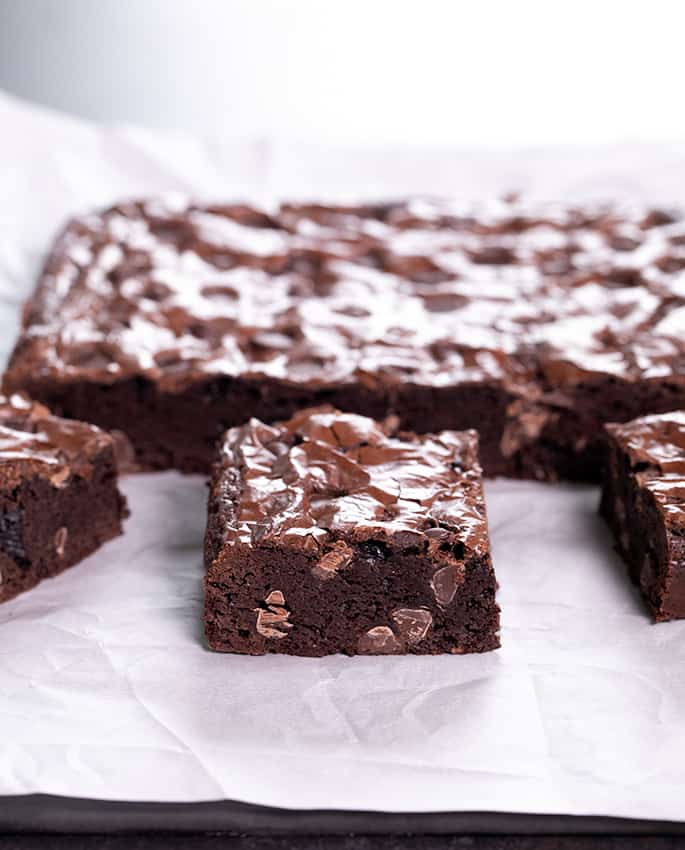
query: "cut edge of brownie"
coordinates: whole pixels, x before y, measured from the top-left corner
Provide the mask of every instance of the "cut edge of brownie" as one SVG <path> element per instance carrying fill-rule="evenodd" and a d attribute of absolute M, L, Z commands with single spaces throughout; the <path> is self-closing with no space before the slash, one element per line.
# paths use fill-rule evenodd
<path fill-rule="evenodd" d="M 604 477 L 599 510 L 614 534 L 616 548 L 627 566 L 630 579 L 638 588 L 655 622 L 664 622 L 685 617 L 685 478 L 679 486 L 677 481 L 665 479 L 666 487 L 680 486 L 679 500 L 671 504 L 656 497 L 663 471 L 655 458 L 637 458 L 626 444 L 626 430 L 638 427 L 643 423 L 655 423 L 660 419 L 672 419 L 681 417 L 685 426 L 685 415 L 676 413 L 665 416 L 661 415 L 646 416 L 626 424 L 608 424 L 605 429 L 607 435 Z M 682 467 L 685 473 L 685 454 Z"/>

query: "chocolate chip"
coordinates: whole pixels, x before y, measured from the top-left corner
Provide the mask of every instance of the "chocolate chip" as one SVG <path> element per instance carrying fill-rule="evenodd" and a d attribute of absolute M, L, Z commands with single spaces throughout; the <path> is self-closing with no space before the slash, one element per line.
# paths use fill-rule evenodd
<path fill-rule="evenodd" d="M 70 468 L 67 465 L 57 470 L 50 478 L 50 480 L 54 487 L 61 488 L 65 485 L 70 476 L 71 472 Z"/>
<path fill-rule="evenodd" d="M 432 540 L 438 541 L 445 540 L 449 539 L 452 535 L 450 531 L 444 528 L 440 527 L 427 528 L 424 533 L 426 537 Z"/>
<path fill-rule="evenodd" d="M 400 652 L 402 648 L 399 641 L 391 629 L 386 626 L 377 626 L 369 630 L 359 638 L 357 650 L 361 654 L 391 654 Z"/>
<path fill-rule="evenodd" d="M 412 644 L 420 642 L 426 635 L 432 624 L 433 620 L 431 613 L 426 609 L 422 608 L 416 609 L 403 608 L 395 610 L 392 614 L 391 617 L 399 634 L 407 643 Z"/>
<path fill-rule="evenodd" d="M 312 568 L 312 572 L 315 577 L 323 580 L 327 580 L 334 577 L 339 571 L 349 565 L 353 558 L 354 553 L 352 549 L 342 542 L 337 542 L 334 547 L 320 558 Z"/>
<path fill-rule="evenodd" d="M 260 607 L 256 609 L 257 616 L 256 623 L 256 631 L 266 638 L 282 639 L 286 637 L 288 632 L 293 626 L 289 621 L 290 612 L 286 607 L 284 594 L 279 590 L 274 590 L 269 593 Z"/>
<path fill-rule="evenodd" d="M 68 537 L 68 528 L 62 525 L 55 534 L 54 541 L 55 551 L 58 557 L 63 557 Z"/>
<path fill-rule="evenodd" d="M 459 575 L 456 565 L 448 565 L 437 570 L 433 575 L 430 584 L 438 604 L 442 607 L 444 607 L 451 603 L 456 593 L 457 589 L 463 580 L 463 575 Z"/>
<path fill-rule="evenodd" d="M 266 598 L 265 601 L 268 606 L 274 605 L 279 606 L 285 606 L 285 598 L 283 593 L 279 590 L 274 590 L 269 593 Z"/>

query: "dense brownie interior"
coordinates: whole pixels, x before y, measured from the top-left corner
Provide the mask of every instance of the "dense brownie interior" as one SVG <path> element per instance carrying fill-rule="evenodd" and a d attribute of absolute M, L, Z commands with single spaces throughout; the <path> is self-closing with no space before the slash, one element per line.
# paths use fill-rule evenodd
<path fill-rule="evenodd" d="M 619 551 L 627 563 L 632 580 L 638 585 L 653 616 L 658 621 L 685 617 L 685 413 L 676 412 L 663 415 L 645 417 L 625 424 L 608 426 L 610 448 L 602 496 L 601 511 L 614 531 Z"/>
<path fill-rule="evenodd" d="M 117 489 L 117 475 L 114 445 L 111 437 L 93 426 L 52 416 L 42 405 L 32 404 L 17 396 L 10 399 L 0 398 L 0 601 L 4 601 L 75 564 L 94 551 L 105 541 L 121 533 L 121 523 L 126 513 L 125 501 Z"/>
<path fill-rule="evenodd" d="M 499 611 L 495 601 L 496 583 L 491 564 L 476 434 L 447 432 L 425 437 L 395 433 L 396 423 L 379 424 L 367 418 L 324 408 L 301 413 L 287 423 L 270 426 L 254 420 L 227 433 L 211 485 L 205 552 L 205 619 L 208 642 L 213 649 L 257 654 L 273 652 L 315 656 L 330 653 L 459 653 L 490 650 L 499 646 Z"/>
<path fill-rule="evenodd" d="M 638 208 L 534 206 L 514 199 L 469 207 L 452 202 L 420 200 L 346 207 L 304 204 L 261 210 L 239 205 L 203 206 L 176 200 L 128 203 L 72 221 L 57 241 L 25 313 L 22 333 L 4 383 L 8 389 L 22 388 L 63 414 L 127 432 L 144 467 L 208 470 L 215 442 L 224 429 L 255 416 L 266 422 L 281 419 L 308 405 L 325 403 L 378 418 L 391 413 L 413 431 L 478 428 L 485 473 L 529 477 L 598 479 L 602 423 L 685 407 L 684 351 L 685 309 L 685 221 L 677 214 Z"/>

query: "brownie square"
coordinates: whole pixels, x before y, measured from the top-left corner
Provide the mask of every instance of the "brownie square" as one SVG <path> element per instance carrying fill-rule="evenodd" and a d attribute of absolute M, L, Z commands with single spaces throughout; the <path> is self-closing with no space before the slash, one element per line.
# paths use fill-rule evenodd
<path fill-rule="evenodd" d="M 471 205 L 436 198 L 364 205 L 286 204 L 267 210 L 234 204 L 204 205 L 177 198 L 129 202 L 72 220 L 55 242 L 24 315 L 21 333 L 4 380 L 5 392 L 23 391 L 63 415 L 127 433 L 142 468 L 209 472 L 221 433 L 254 417 L 266 422 L 284 420 L 306 407 L 324 404 L 377 419 L 396 414 L 403 429 L 418 432 L 479 429 L 481 459 L 486 474 L 547 479 L 600 480 L 603 424 L 685 407 L 685 219 L 678 213 L 624 206 L 535 204 L 516 198 Z"/>
<path fill-rule="evenodd" d="M 600 509 L 615 534 L 618 550 L 628 565 L 631 578 L 639 587 L 650 611 L 657 622 L 685 617 L 685 412 L 674 412 L 667 414 L 648 416 L 623 424 L 607 425 L 609 450 Z"/>
<path fill-rule="evenodd" d="M 10 398 L 0 397 L 0 602 L 5 601 L 75 564 L 96 550 L 101 544 L 122 532 L 122 521 L 127 514 L 125 499 L 118 491 L 114 438 L 94 426 L 53 416 L 46 408 L 16 395 Z"/>
<path fill-rule="evenodd" d="M 276 652 L 304 656 L 407 653 L 420 654 L 483 652 L 499 647 L 499 610 L 495 600 L 496 582 L 491 562 L 476 432 L 446 432 L 423 436 L 397 432 L 395 424 L 323 408 L 302 412 L 287 422 L 270 425 L 255 420 L 227 432 L 211 483 L 205 549 L 205 623 L 208 645 L 215 650 L 252 654 Z"/>

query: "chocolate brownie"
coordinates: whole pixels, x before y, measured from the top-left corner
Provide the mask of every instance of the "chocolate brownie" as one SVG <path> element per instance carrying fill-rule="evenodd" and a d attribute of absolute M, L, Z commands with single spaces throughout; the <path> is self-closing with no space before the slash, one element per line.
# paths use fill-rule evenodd
<path fill-rule="evenodd" d="M 268 422 L 287 418 L 299 409 L 323 403 L 375 418 L 396 414 L 403 428 L 418 432 L 478 428 L 485 474 L 549 478 L 599 479 L 602 424 L 685 407 L 685 220 L 673 213 L 634 208 L 537 206 L 510 199 L 474 207 L 429 200 L 355 206 L 287 204 L 269 211 L 238 205 L 211 206 L 178 201 L 130 202 L 72 221 L 56 242 L 24 315 L 23 328 L 4 383 L 8 390 L 23 389 L 63 414 L 127 432 L 144 467 L 205 471 L 210 468 L 217 439 L 225 429 L 254 417 Z"/>
<path fill-rule="evenodd" d="M 53 416 L 46 408 L 16 395 L 10 398 L 0 397 L 0 603 L 75 564 L 122 531 L 122 520 L 127 514 L 125 499 L 117 490 L 117 472 L 113 438 L 94 426 Z"/>
<path fill-rule="evenodd" d="M 211 486 L 205 549 L 205 626 L 210 647 L 217 650 L 254 654 L 277 652 L 297 655 L 414 653 L 421 654 L 482 652 L 499 647 L 499 610 L 495 600 L 496 582 L 490 556 L 476 432 L 447 432 L 424 436 L 395 432 L 396 424 L 324 408 L 305 411 L 285 423 L 270 425 L 255 420 L 227 432 Z"/>
<path fill-rule="evenodd" d="M 610 446 L 600 509 L 616 536 L 618 550 L 627 562 L 632 580 L 638 585 L 655 620 L 662 621 L 685 617 L 685 412 L 675 412 L 649 416 L 624 424 L 607 425 Z"/>

